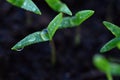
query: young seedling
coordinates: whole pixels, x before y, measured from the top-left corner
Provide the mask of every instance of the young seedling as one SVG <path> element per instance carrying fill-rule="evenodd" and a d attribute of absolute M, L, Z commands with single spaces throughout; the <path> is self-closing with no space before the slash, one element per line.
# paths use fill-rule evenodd
<path fill-rule="evenodd" d="M 59 26 L 62 21 L 62 13 L 61 13 L 57 15 L 50 23 L 47 28 L 42 30 L 42 31 L 35 32 L 27 36 L 19 42 L 14 46 L 13 45 L 12 50 L 14 50 L 19 51 L 20 49 L 25 47 L 29 45 L 41 42 L 43 42 L 47 41 L 52 40 L 52 38 L 54 35 Z"/>
<path fill-rule="evenodd" d="M 59 29 L 68 28 L 75 27 L 79 25 L 87 19 L 92 15 L 93 15 L 94 11 L 90 10 L 83 10 L 85 11 L 80 11 L 73 17 L 66 17 L 62 19 L 60 19 L 59 15 L 52 21 L 50 23 L 47 28 L 48 29 L 44 29 L 44 30 L 33 33 L 27 36 L 19 42 L 14 46 L 13 45 L 12 50 L 20 51 L 25 47 L 30 45 L 33 44 L 46 41 L 50 41 L 50 43 L 52 47 L 52 55 L 55 56 L 55 50 L 54 43 L 52 39 L 54 35 L 56 30 Z M 52 57 L 53 60 L 51 61 L 55 62 L 55 59 Z"/>
<path fill-rule="evenodd" d="M 106 29 L 110 30 L 115 37 L 115 38 L 111 40 L 102 47 L 100 51 L 101 53 L 106 52 L 116 47 L 119 49 L 120 49 L 120 27 L 109 22 L 105 21 L 102 23 L 108 28 Z"/>
<path fill-rule="evenodd" d="M 62 13 L 59 13 L 50 23 L 47 28 L 42 30 L 42 31 L 35 32 L 29 35 L 23 39 L 14 46 L 13 45 L 12 50 L 20 51 L 25 47 L 29 45 L 41 42 L 50 41 L 52 41 L 52 39 L 61 22 L 62 22 Z M 53 55 L 52 59 L 53 64 L 55 61 L 53 60 L 55 57 L 54 58 L 55 53 L 56 52 L 52 51 L 52 57 Z"/>
<path fill-rule="evenodd" d="M 111 65 L 110 64 L 103 56 L 99 55 L 95 55 L 93 58 L 93 62 L 96 67 L 101 71 L 105 73 L 108 79 L 109 80 L 114 80 L 112 78 L 111 69 Z"/>
<path fill-rule="evenodd" d="M 113 80 L 112 78 L 112 74 L 114 76 L 120 76 L 120 64 L 115 63 L 111 62 L 109 62 L 106 58 L 101 55 L 95 55 L 93 58 L 93 62 L 96 67 L 101 71 L 105 73 L 107 76 L 108 80 Z"/>

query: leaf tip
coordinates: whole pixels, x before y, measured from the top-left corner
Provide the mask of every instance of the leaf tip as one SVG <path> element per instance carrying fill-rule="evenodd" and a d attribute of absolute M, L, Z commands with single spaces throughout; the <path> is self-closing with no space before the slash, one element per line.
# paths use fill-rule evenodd
<path fill-rule="evenodd" d="M 16 48 L 13 46 L 11 49 L 11 50 L 15 50 L 16 52 Z"/>
<path fill-rule="evenodd" d="M 67 14 L 71 16 L 72 16 L 72 12 L 71 11 Z"/>
<path fill-rule="evenodd" d="M 100 51 L 100 53 L 105 53 L 107 51 L 103 49 L 105 48 L 101 48 Z"/>
<path fill-rule="evenodd" d="M 103 21 L 103 23 L 106 27 L 106 24 L 110 23 L 107 21 Z"/>

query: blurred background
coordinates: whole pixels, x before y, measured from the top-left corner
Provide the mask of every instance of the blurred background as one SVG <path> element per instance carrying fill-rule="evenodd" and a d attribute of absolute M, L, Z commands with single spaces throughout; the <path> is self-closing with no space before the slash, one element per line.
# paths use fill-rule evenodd
<path fill-rule="evenodd" d="M 11 5 L 11 4 L 7 3 L 6 0 L 0 0 L 0 80 L 107 80 L 105 74 L 97 70 L 94 66 L 92 62 L 92 59 L 95 54 L 99 54 L 100 49 L 107 41 L 111 40 L 114 36 L 106 29 L 102 23 L 103 20 L 109 21 L 119 26 L 120 26 L 120 0 L 62 0 L 62 2 L 66 3 L 73 13 L 73 15 L 77 12 L 81 10 L 85 10 L 90 9 L 95 11 L 95 14 L 81 25 L 75 28 L 58 30 L 54 36 L 54 40 L 56 48 L 56 64 L 54 65 L 51 64 L 51 49 L 49 43 L 50 42 L 45 42 L 32 45 L 27 47 L 21 51 L 20 52 L 12 51 L 11 48 L 14 45 L 19 41 L 29 34 L 38 31 L 43 30 L 41 29 L 46 28 L 49 23 L 58 13 L 54 11 L 46 4 L 44 0 L 33 0 L 42 12 L 42 15 L 37 15 L 33 13 L 24 10 Z M 102 54 L 108 58 L 115 58 L 120 60 L 120 51 L 117 49 L 112 49 L 112 50 L 104 54 Z M 119 76 L 114 76 L 114 80 L 120 80 Z"/>

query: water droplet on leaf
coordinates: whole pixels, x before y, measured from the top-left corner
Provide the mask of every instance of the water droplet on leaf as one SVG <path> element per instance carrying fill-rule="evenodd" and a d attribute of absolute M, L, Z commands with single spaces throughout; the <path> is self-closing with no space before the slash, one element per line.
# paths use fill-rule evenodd
<path fill-rule="evenodd" d="M 21 51 L 25 48 L 18 48 L 20 49 L 16 49 L 17 51 Z"/>

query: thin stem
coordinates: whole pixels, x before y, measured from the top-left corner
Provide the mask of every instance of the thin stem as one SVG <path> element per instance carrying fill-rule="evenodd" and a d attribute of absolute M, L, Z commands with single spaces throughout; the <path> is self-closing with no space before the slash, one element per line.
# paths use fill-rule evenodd
<path fill-rule="evenodd" d="M 80 42 L 80 27 L 77 27 L 76 29 L 76 33 L 74 34 L 76 34 L 74 43 L 76 44 L 74 45 L 78 45 Z"/>
<path fill-rule="evenodd" d="M 112 75 L 109 73 L 106 74 L 108 80 L 113 80 Z"/>
<path fill-rule="evenodd" d="M 53 40 L 50 40 L 51 52 L 51 61 L 53 65 L 55 64 L 56 60 L 56 50 L 55 45 Z"/>

